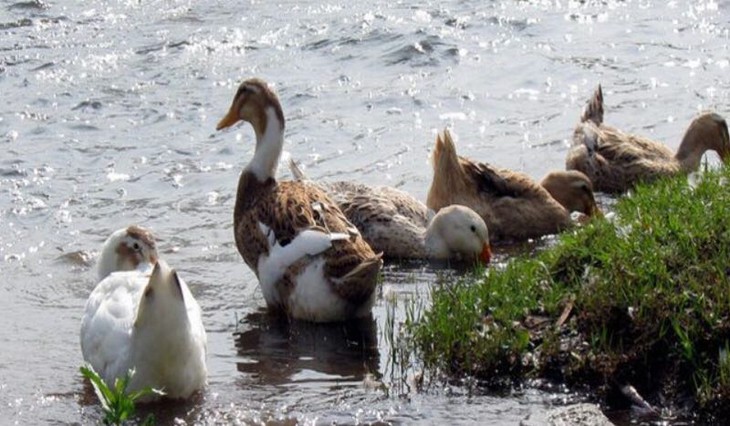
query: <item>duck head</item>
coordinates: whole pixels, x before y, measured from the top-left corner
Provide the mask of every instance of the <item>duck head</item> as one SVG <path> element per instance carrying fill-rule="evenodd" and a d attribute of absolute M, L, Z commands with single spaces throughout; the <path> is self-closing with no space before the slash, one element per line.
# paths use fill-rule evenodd
<path fill-rule="evenodd" d="M 715 113 L 708 112 L 702 114 L 693 120 L 685 133 L 676 155 L 676 159 L 681 163 L 685 171 L 689 172 L 697 170 L 699 167 L 701 158 L 705 151 L 710 150 L 716 151 L 724 164 L 730 162 L 730 137 L 728 133 L 728 127 L 724 118 Z"/>
<path fill-rule="evenodd" d="M 563 206 L 569 212 L 577 211 L 588 216 L 601 216 L 602 214 L 595 200 L 592 183 L 586 175 L 576 170 L 568 171 L 555 171 L 551 172 L 543 178 L 541 185 L 549 192 L 551 196 Z"/>
<path fill-rule="evenodd" d="M 432 254 L 438 258 L 450 258 L 477 259 L 487 265 L 491 259 L 491 249 L 488 230 L 485 222 L 478 214 L 468 207 L 460 205 L 451 205 L 441 209 L 433 218 L 426 232 L 426 244 L 432 250 Z"/>
<path fill-rule="evenodd" d="M 285 120 L 282 108 L 277 96 L 262 79 L 252 78 L 241 83 L 234 97 L 231 105 L 227 113 L 219 122 L 216 129 L 221 130 L 232 126 L 241 120 L 252 124 L 256 137 L 256 147 L 254 157 L 248 165 L 247 170 L 253 173 L 261 182 L 274 177 L 277 164 L 282 151 Z"/>
<path fill-rule="evenodd" d="M 155 238 L 150 230 L 134 225 L 117 230 L 105 241 L 101 253 L 97 262 L 98 276 L 100 281 L 113 272 L 118 271 L 136 270 L 142 265 L 153 265 L 157 262 L 159 257 L 157 252 Z"/>

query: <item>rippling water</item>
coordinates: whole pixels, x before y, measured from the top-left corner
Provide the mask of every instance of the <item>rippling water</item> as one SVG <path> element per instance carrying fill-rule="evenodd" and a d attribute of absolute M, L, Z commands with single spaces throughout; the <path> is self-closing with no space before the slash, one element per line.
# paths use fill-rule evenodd
<path fill-rule="evenodd" d="M 385 313 L 396 303 L 395 316 L 402 319 L 405 299 L 424 297 L 435 272 L 418 268 L 390 268 L 372 321 L 352 327 L 287 327 L 262 317 L 263 300 L 254 277 L 238 256 L 232 239 L 231 216 L 238 173 L 253 153 L 253 134 L 248 126 L 216 134 L 215 123 L 226 111 L 240 79 L 260 75 L 277 88 L 288 120 L 285 153 L 303 162 L 310 177 L 346 179 L 398 186 L 424 200 L 431 177 L 428 157 L 436 131 L 449 124 L 457 132 L 461 154 L 540 177 L 551 169 L 562 168 L 571 132 L 583 104 L 599 81 L 605 89 L 607 122 L 662 139 L 675 148 L 691 116 L 709 107 L 726 116 L 730 86 L 728 41 L 730 18 L 727 1 L 486 1 L 482 0 L 345 2 L 123 1 L 56 2 L 0 0 L 0 272 L 0 416 L 23 424 L 98 421 L 100 408 L 78 374 L 81 357 L 77 336 L 84 303 L 95 282 L 94 253 L 112 230 L 136 222 L 158 233 L 164 257 L 183 274 L 204 309 L 209 339 L 210 385 L 201 397 L 184 405 L 157 407 L 158 416 L 202 423 L 277 420 L 313 422 L 428 421 L 469 421 L 513 423 L 540 415 L 561 397 L 533 391 L 508 397 L 470 395 L 457 388 L 434 386 L 426 392 L 401 395 L 364 387 L 372 378 L 392 387 Z"/>

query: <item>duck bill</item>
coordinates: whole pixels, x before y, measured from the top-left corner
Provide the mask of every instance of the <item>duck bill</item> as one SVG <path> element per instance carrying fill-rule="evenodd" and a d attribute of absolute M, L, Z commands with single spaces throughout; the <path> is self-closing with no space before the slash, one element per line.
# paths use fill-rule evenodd
<path fill-rule="evenodd" d="M 730 162 L 730 148 L 726 148 L 724 149 L 718 153 L 721 159 L 724 164 L 729 164 Z"/>
<path fill-rule="evenodd" d="M 216 130 L 220 130 L 231 126 L 237 123 L 240 119 L 237 113 L 234 108 L 231 108 L 226 115 L 226 116 L 221 119 L 217 125 Z"/>
<path fill-rule="evenodd" d="M 491 248 L 489 244 L 485 243 L 479 256 L 480 261 L 485 264 L 485 265 L 490 263 L 492 255 Z"/>
<path fill-rule="evenodd" d="M 598 205 L 594 203 L 589 209 L 588 211 L 588 215 L 592 217 L 596 217 L 600 218 L 604 216 Z"/>

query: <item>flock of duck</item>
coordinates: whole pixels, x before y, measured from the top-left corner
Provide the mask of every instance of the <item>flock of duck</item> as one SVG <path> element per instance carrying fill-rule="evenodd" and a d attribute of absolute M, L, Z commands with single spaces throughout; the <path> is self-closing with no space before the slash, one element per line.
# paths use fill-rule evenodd
<path fill-rule="evenodd" d="M 291 161 L 294 181 L 279 181 L 275 176 L 284 141 L 285 117 L 277 95 L 260 79 L 248 79 L 239 86 L 229 110 L 217 126 L 218 131 L 242 121 L 252 124 L 256 140 L 255 154 L 240 175 L 233 216 L 236 246 L 246 264 L 256 273 L 268 309 L 303 321 L 328 322 L 369 315 L 384 258 L 456 259 L 489 263 L 491 256 L 491 241 L 521 240 L 559 232 L 571 226 L 571 211 L 590 217 L 600 214 L 592 191 L 624 192 L 640 181 L 696 170 L 705 151 L 715 150 L 725 162 L 730 153 L 727 123 L 715 113 L 703 113 L 691 123 L 676 154 L 658 142 L 623 132 L 603 123 L 603 96 L 600 85 L 588 103 L 576 128 L 564 171 L 551 172 L 539 184 L 526 175 L 457 156 L 455 144 L 448 130 L 438 135 L 433 153 L 433 180 L 425 205 L 405 192 L 386 186 L 375 187 L 353 182 L 313 182 Z M 169 398 L 185 398 L 206 385 L 206 336 L 201 317 L 201 310 L 184 281 L 158 255 L 152 233 L 136 225 L 114 232 L 105 242 L 98 260 L 99 281 L 87 301 L 81 327 L 81 347 L 84 358 L 109 385 L 134 368 L 130 391 L 147 386 L 163 390 Z"/>

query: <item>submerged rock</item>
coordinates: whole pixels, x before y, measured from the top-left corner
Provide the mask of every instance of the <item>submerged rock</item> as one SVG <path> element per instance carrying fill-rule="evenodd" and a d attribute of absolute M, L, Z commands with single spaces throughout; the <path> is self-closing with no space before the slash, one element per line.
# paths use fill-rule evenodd
<path fill-rule="evenodd" d="M 563 407 L 557 407 L 539 415 L 530 415 L 528 418 L 521 422 L 521 426 L 536 426 L 540 425 L 563 426 L 614 426 L 603 413 L 597 405 L 586 403 L 572 405 Z"/>

